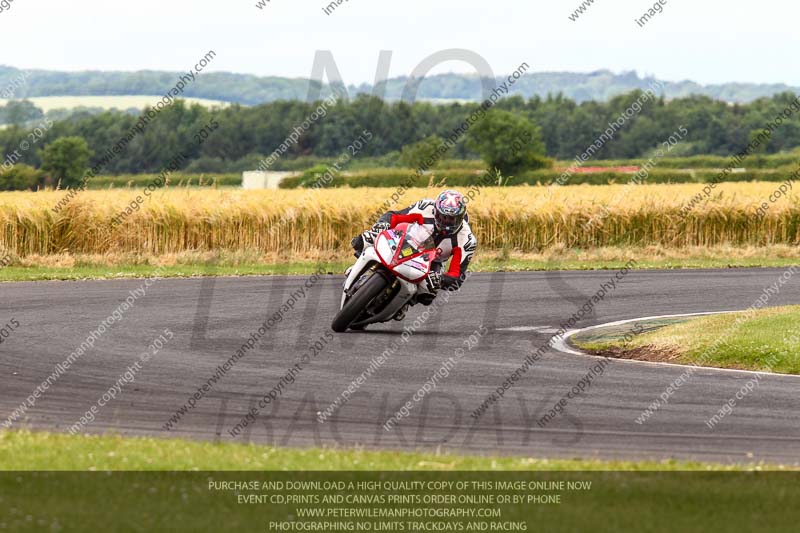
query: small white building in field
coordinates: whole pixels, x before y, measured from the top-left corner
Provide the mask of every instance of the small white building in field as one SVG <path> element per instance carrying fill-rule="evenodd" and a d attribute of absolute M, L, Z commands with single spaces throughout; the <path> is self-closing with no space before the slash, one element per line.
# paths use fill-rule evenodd
<path fill-rule="evenodd" d="M 248 171 L 243 172 L 242 187 L 246 190 L 269 189 L 278 189 L 280 182 L 286 178 L 298 175 L 296 172 L 262 171 Z"/>

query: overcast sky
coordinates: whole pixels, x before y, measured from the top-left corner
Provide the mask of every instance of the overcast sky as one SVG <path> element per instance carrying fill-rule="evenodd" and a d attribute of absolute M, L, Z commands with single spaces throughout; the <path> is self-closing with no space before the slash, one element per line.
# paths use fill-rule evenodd
<path fill-rule="evenodd" d="M 524 60 L 536 71 L 589 71 L 606 68 L 617 72 L 631 70 L 673 81 L 689 79 L 703 83 L 736 81 L 800 83 L 800 69 L 795 58 L 800 42 L 796 27 L 800 12 L 800 4 L 791 0 L 668 0 L 661 13 L 642 28 L 634 22 L 654 3 L 647 0 L 597 0 L 575 23 L 568 18 L 582 0 L 537 1 L 509 0 L 347 0 L 328 17 L 321 9 L 332 0 L 272 0 L 261 10 L 255 7 L 257 0 L 140 0 L 128 2 L 101 0 L 15 0 L 0 16 L 0 63 L 18 67 L 69 70 L 186 70 L 211 48 L 218 54 L 210 70 L 308 78 L 316 50 L 332 50 L 345 83 L 373 82 L 379 49 L 394 51 L 390 76 L 408 74 L 425 57 L 441 49 L 467 48 L 485 57 L 497 75 L 511 72 Z M 469 72 L 469 66 L 453 62 L 441 65 L 436 71 Z"/>

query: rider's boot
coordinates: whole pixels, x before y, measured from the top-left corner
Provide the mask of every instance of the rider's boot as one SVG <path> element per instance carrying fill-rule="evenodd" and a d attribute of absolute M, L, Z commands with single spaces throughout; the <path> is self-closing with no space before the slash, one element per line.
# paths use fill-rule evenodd
<path fill-rule="evenodd" d="M 416 301 L 421 304 L 426 306 L 430 306 L 436 298 L 435 294 L 425 292 L 427 293 L 421 293 L 416 295 Z"/>
<path fill-rule="evenodd" d="M 414 303 L 421 303 L 422 305 L 429 306 L 433 303 L 437 295 L 437 290 L 429 278 L 423 284 L 418 285 L 418 291 L 414 297 Z"/>

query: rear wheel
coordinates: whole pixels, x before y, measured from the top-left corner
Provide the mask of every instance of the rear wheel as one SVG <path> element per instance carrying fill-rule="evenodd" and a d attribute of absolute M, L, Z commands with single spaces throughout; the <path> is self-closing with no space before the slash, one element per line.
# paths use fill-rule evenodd
<path fill-rule="evenodd" d="M 351 323 L 355 321 L 358 317 L 375 297 L 379 295 L 387 286 L 388 282 L 384 276 L 379 273 L 375 272 L 371 276 L 355 293 L 345 304 L 344 306 L 335 317 L 331 327 L 333 331 L 342 333 L 347 330 Z"/>

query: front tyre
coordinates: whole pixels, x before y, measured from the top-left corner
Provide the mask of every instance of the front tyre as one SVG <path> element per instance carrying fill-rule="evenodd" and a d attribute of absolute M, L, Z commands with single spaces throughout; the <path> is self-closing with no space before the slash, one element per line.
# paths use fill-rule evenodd
<path fill-rule="evenodd" d="M 365 282 L 345 304 L 334 319 L 331 327 L 333 331 L 338 333 L 345 332 L 348 328 L 358 317 L 375 297 L 376 297 L 387 287 L 388 282 L 384 276 L 376 272 Z"/>

